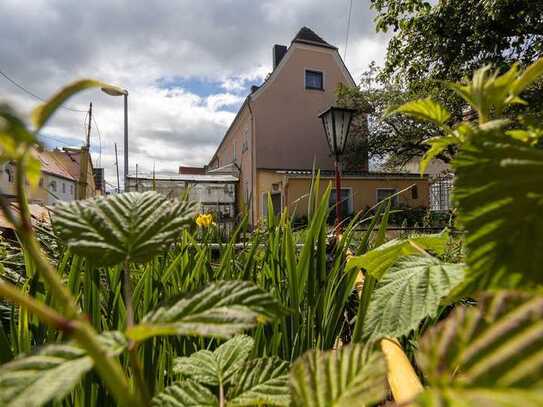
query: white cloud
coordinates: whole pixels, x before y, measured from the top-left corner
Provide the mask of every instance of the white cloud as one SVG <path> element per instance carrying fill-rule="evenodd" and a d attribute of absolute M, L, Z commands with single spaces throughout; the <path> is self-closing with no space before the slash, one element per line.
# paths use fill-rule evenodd
<path fill-rule="evenodd" d="M 133 172 L 137 162 L 141 171 L 150 171 L 153 167 L 174 172 L 179 165 L 203 165 L 209 160 L 235 114 L 230 110 L 244 99 L 248 85 L 261 82 L 271 70 L 272 44 L 288 44 L 301 26 L 309 26 L 330 43 L 338 45 L 343 55 L 348 0 L 235 0 L 178 1 L 96 0 L 83 6 L 74 0 L 36 1 L 3 0 L 0 4 L 0 15 L 4 16 L 0 31 L 0 68 L 37 95 L 48 96 L 67 82 L 83 77 L 94 77 L 126 88 L 129 92 L 130 167 Z M 116 182 L 113 143 L 117 143 L 121 155 L 123 138 L 123 98 L 106 96 L 98 90 L 89 90 L 69 101 L 70 106 L 86 109 L 91 100 L 102 137 L 101 162 L 109 182 Z M 356 79 L 372 59 L 383 60 L 386 38 L 373 34 L 373 24 L 368 1 L 354 2 L 351 24 L 349 52 L 346 63 Z M 84 114 L 60 110 L 46 130 L 51 137 L 85 141 Z M 188 88 L 160 89 L 157 84 L 160 78 L 193 78 L 220 84 L 221 89 L 213 94 L 196 94 Z M 28 113 L 37 102 L 0 77 L 0 94 Z M 100 145 L 93 122 L 92 140 L 93 148 Z"/>

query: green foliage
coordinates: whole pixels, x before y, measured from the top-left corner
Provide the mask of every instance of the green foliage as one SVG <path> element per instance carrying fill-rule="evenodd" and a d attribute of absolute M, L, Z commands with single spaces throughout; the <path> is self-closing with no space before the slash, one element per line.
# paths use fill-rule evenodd
<path fill-rule="evenodd" d="M 198 392 L 204 395 L 204 400 L 199 401 L 211 405 L 243 406 L 262 405 L 288 405 L 289 401 L 287 382 L 287 372 L 288 364 L 275 357 L 267 358 L 262 358 L 246 361 L 253 348 L 254 342 L 252 338 L 245 336 L 240 336 L 232 339 L 220 346 L 213 352 L 206 350 L 199 351 L 187 357 L 177 358 L 175 362 L 174 371 L 183 376 L 183 380 L 167 388 L 163 394 L 156 396 L 155 401 L 169 399 L 183 405 L 194 403 L 188 398 L 192 388 L 199 387 Z M 218 399 L 203 385 L 212 386 L 218 386 Z"/>
<path fill-rule="evenodd" d="M 166 388 L 164 392 L 157 394 L 152 401 L 152 406 L 159 407 L 208 407 L 206 406 L 213 407 L 219 406 L 218 400 L 208 388 L 194 381 L 187 380 L 178 382 Z"/>
<path fill-rule="evenodd" d="M 391 240 L 360 256 L 350 258 L 346 268 L 361 268 L 367 271 L 367 273 L 375 278 L 380 279 L 383 275 L 400 257 L 423 253 L 424 250 L 428 250 L 438 255 L 442 254 L 445 250 L 449 237 L 447 231 L 437 234 L 413 236 L 406 238 L 400 238 Z"/>
<path fill-rule="evenodd" d="M 446 108 L 435 102 L 430 98 L 423 99 L 412 101 L 404 104 L 395 110 L 396 112 L 408 114 L 419 119 L 425 120 L 433 122 L 439 126 L 444 125 L 450 118 L 450 114 Z"/>
<path fill-rule="evenodd" d="M 26 406 L 38 406 L 53 400 L 61 400 L 80 382 L 84 375 L 92 369 L 94 363 L 84 350 L 74 344 L 51 344 L 40 349 L 36 354 L 18 359 L 3 365 L 0 371 L 0 404 L 7 407 Z M 103 333 L 101 340 L 105 352 L 112 356 L 119 355 L 126 347 L 126 341 L 123 335 L 118 332 Z"/>
<path fill-rule="evenodd" d="M 416 329 L 421 321 L 428 316 L 435 316 L 441 301 L 455 287 L 463 280 L 464 268 L 461 264 L 451 264 L 443 263 L 431 256 L 419 256 L 402 257 L 382 275 L 373 293 L 364 324 L 364 337 L 370 340 L 374 340 L 383 337 L 400 337 L 406 335 L 412 330 Z"/>
<path fill-rule="evenodd" d="M 243 366 L 232 379 L 232 385 L 227 394 L 228 401 L 226 406 L 251 406 L 258 405 L 285 406 L 289 405 L 290 398 L 288 388 L 288 363 L 283 361 L 276 357 L 254 359 L 250 361 Z"/>
<path fill-rule="evenodd" d="M 290 382 L 292 401 L 292 406 L 335 406 L 339 407 L 372 405 L 384 399 L 385 395 L 385 366 L 384 359 L 381 353 L 360 345 L 349 345 L 336 350 L 322 352 L 317 350 L 309 351 L 293 364 L 290 374 Z"/>
<path fill-rule="evenodd" d="M 158 335 L 189 335 L 212 336 L 227 338 L 282 314 L 284 310 L 270 294 L 248 282 L 236 281 L 211 283 L 203 289 L 183 297 L 172 304 L 160 307 L 146 315 L 142 320 L 141 324 L 128 329 L 127 334 L 129 338 L 139 341 Z"/>
<path fill-rule="evenodd" d="M 230 382 L 231 377 L 239 370 L 254 348 L 254 340 L 248 336 L 238 336 L 231 339 L 213 351 L 203 350 L 196 352 L 187 357 L 182 357 L 175 359 L 173 371 L 186 377 L 207 385 L 217 385 Z"/>
<path fill-rule="evenodd" d="M 401 80 L 411 88 L 417 88 L 421 82 L 432 80 L 444 80 L 457 81 L 483 65 L 490 64 L 505 70 L 518 60 L 524 67 L 538 59 L 543 49 L 541 10 L 540 4 L 530 0 L 472 0 L 467 10 L 465 0 L 454 0 L 434 2 L 419 0 L 372 0 L 372 7 L 377 13 L 375 21 L 377 30 L 385 31 L 389 29 L 394 31 L 387 48 L 387 55 L 384 74 L 390 80 Z M 532 99 L 538 106 L 541 99 L 535 91 Z"/>
<path fill-rule="evenodd" d="M 466 285 L 472 289 L 499 286 L 511 286 L 521 281 L 525 284 L 534 283 L 541 284 L 543 280 L 541 269 L 543 254 L 540 250 L 534 250 L 534 245 L 540 232 L 543 228 L 543 151 L 526 143 L 510 139 L 499 133 L 475 138 L 462 148 L 455 162 L 456 176 L 454 197 L 460 210 L 459 218 L 466 229 L 472 232 L 465 239 L 469 269 Z"/>
<path fill-rule="evenodd" d="M 423 393 L 417 404 L 423 406 L 470 406 L 474 405 L 497 406 L 538 406 L 543 404 L 543 352 L 543 326 L 541 321 L 543 316 L 543 296 L 518 292 L 500 291 L 492 295 L 488 294 L 482 297 L 477 307 L 457 307 L 448 318 L 429 330 L 421 340 L 417 360 L 432 388 Z"/>
<path fill-rule="evenodd" d="M 118 194 L 111 197 L 101 197 L 93 200 L 77 201 L 59 204 L 54 207 L 53 223 L 57 234 L 75 254 L 87 257 L 98 265 L 111 265 L 127 260 L 141 262 L 148 260 L 161 252 L 178 238 L 182 227 L 190 222 L 195 212 L 192 204 L 186 201 L 170 201 L 166 197 L 150 190 L 149 192 Z"/>
<path fill-rule="evenodd" d="M 535 146 L 531 137 L 519 137 L 518 131 L 535 135 L 542 134 L 532 127 L 525 129 L 521 127 L 505 130 L 510 121 L 502 117 L 506 106 L 524 102 L 520 97 L 520 92 L 534 83 L 543 72 L 543 60 L 538 60 L 524 71 L 520 71 L 515 64 L 508 72 L 501 75 L 486 66 L 475 73 L 472 80 L 466 80 L 461 84 L 449 84 L 478 114 L 478 123 L 459 123 L 452 129 L 442 126 L 446 136 L 435 141 L 437 146 L 447 145 L 453 136 L 460 150 L 453 164 L 456 175 L 454 199 L 459 209 L 459 220 L 470 233 L 466 239 L 467 263 L 469 267 L 466 282 L 458 293 L 493 287 L 511 287 L 521 282 L 525 284 L 542 282 L 539 264 L 543 258 L 531 249 L 534 239 L 543 224 L 539 214 L 543 209 L 543 180 L 541 176 L 543 165 L 543 153 Z"/>

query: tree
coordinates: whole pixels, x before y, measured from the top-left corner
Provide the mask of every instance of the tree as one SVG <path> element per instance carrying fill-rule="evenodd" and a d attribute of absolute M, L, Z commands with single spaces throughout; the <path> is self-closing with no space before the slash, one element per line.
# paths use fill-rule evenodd
<path fill-rule="evenodd" d="M 375 22 L 377 31 L 392 31 L 393 35 L 389 43 L 384 67 L 380 69 L 372 65 L 362 78 L 358 89 L 340 89 L 339 96 L 350 101 L 350 105 L 369 112 L 369 134 L 367 146 L 371 158 L 384 159 L 393 167 L 401 166 L 412 159 L 422 156 L 430 147 L 425 142 L 430 138 L 441 135 L 440 130 L 431 124 L 422 124 L 408 117 L 387 117 L 386 112 L 408 101 L 429 96 L 445 105 L 451 114 L 450 124 L 462 120 L 466 104 L 446 86 L 446 82 L 458 81 L 481 65 L 490 64 L 502 72 L 508 70 L 516 61 L 522 66 L 528 65 L 543 54 L 543 3 L 529 0 L 440 0 L 433 5 L 424 0 L 372 0 L 372 8 L 378 13 Z M 514 120 L 543 116 L 543 86 L 540 80 L 523 95 L 529 106 L 513 106 L 505 113 Z M 448 163 L 454 155 L 456 148 L 451 146 L 436 157 Z"/>
<path fill-rule="evenodd" d="M 353 122 L 349 143 L 344 160 L 347 164 L 346 169 L 348 170 L 362 164 L 360 151 L 367 151 L 372 160 L 385 163 L 386 167 L 401 167 L 413 158 L 422 156 L 429 148 L 425 141 L 441 134 L 438 128 L 430 124 L 423 123 L 407 116 L 390 116 L 385 113 L 391 109 L 418 97 L 419 93 L 430 89 L 430 86 L 424 87 L 420 86 L 418 90 L 409 89 L 380 75 L 381 70 L 372 63 L 369 69 L 363 74 L 359 86 L 353 87 L 339 86 L 338 91 L 338 103 L 357 109 L 361 112 Z M 458 111 L 460 116 L 461 104 L 458 98 L 448 92 L 439 99 L 448 106 L 452 106 L 452 111 Z M 436 156 L 447 164 L 455 153 L 454 146 Z"/>
<path fill-rule="evenodd" d="M 468 2 L 461 0 L 441 0 L 432 6 L 429 2 L 420 0 L 372 0 L 372 8 L 377 11 L 376 24 L 377 31 L 393 30 L 394 34 L 388 45 L 386 63 L 382 74 L 389 78 L 401 77 L 409 83 L 416 83 L 423 79 L 432 79 L 454 81 L 460 80 L 478 67 L 490 64 L 505 72 L 515 61 L 525 66 L 535 61 L 543 53 L 543 5 L 540 1 L 526 0 L 475 0 Z"/>

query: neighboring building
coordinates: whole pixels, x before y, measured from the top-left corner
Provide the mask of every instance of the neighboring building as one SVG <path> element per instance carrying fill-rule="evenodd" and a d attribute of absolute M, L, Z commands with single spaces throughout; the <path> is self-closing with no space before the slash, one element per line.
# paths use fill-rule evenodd
<path fill-rule="evenodd" d="M 127 191 L 132 192 L 136 191 L 141 192 L 154 190 L 166 196 L 171 199 L 187 196 L 191 201 L 200 203 L 199 212 L 204 213 L 212 212 L 216 214 L 216 220 L 221 223 L 225 223 L 234 222 L 236 211 L 236 186 L 238 182 L 238 178 L 231 175 L 222 175 L 218 174 L 210 175 L 204 175 L 198 174 L 194 175 L 187 174 L 171 176 L 157 175 L 155 176 L 129 175 L 127 179 Z"/>
<path fill-rule="evenodd" d="M 324 179 L 333 182 L 332 178 L 325 173 L 334 169 L 333 162 L 318 114 L 336 102 L 336 90 L 339 84 L 355 86 L 354 81 L 341 58 L 336 47 L 326 42 L 307 27 L 303 27 L 296 35 L 289 47 L 278 45 L 273 46 L 273 71 L 260 87 L 253 86 L 207 167 L 208 174 L 229 172 L 239 177 L 238 206 L 249 207 L 251 224 L 255 225 L 267 210 L 267 194 L 271 193 L 276 211 L 286 207 L 303 217 L 307 212 L 307 203 L 302 203 L 310 188 L 310 171 L 314 167 L 324 171 Z M 365 167 L 361 172 L 346 176 L 342 191 L 347 201 L 352 203 L 345 209 L 351 213 L 374 205 L 378 199 L 415 184 L 417 193 L 404 193 L 401 197 L 409 207 L 428 206 L 428 181 L 415 174 L 370 174 Z"/>
<path fill-rule="evenodd" d="M 35 149 L 33 153 L 35 157 L 39 159 L 41 166 L 41 177 L 38 187 L 34 188 L 27 187 L 28 198 L 30 203 L 50 205 L 60 201 L 69 201 L 77 199 L 83 199 L 95 196 L 96 188 L 93 175 L 92 162 L 88 149 L 84 147 L 80 149 L 69 148 L 50 150 Z M 0 183 L 0 188 L 3 194 L 13 201 L 16 197 L 15 176 L 15 166 L 10 163 L 6 163 L 1 166 Z"/>

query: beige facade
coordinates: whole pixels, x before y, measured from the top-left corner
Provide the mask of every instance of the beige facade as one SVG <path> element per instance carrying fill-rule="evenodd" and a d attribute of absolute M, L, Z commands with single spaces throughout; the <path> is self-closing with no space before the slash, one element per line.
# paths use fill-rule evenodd
<path fill-rule="evenodd" d="M 238 205 L 249 208 L 251 224 L 256 224 L 262 215 L 265 202 L 263 198 L 268 192 L 273 192 L 275 202 L 281 202 L 283 206 L 292 206 L 291 196 L 295 196 L 309 185 L 308 181 L 285 176 L 285 171 L 308 171 L 314 167 L 325 171 L 333 169 L 333 163 L 319 114 L 336 103 L 336 92 L 339 84 L 350 86 L 355 85 L 338 52 L 337 48 L 327 43 L 304 26 L 296 36 L 289 47 L 274 46 L 274 69 L 260 87 L 255 87 L 245 101 L 207 167 L 210 173 L 234 167 L 239 180 L 238 191 Z M 377 183 L 402 186 L 407 182 L 382 177 L 374 178 L 366 175 L 350 180 L 353 190 L 362 192 L 353 194 L 353 207 L 360 208 L 371 202 L 369 192 Z M 408 200 L 408 205 L 427 206 L 427 188 L 421 187 L 420 198 Z M 428 181 L 419 178 L 416 182 L 423 184 Z"/>
<path fill-rule="evenodd" d="M 348 194 L 347 203 L 351 213 L 356 213 L 372 207 L 379 202 L 379 190 L 387 190 L 394 193 L 402 191 L 394 203 L 400 207 L 427 207 L 429 198 L 429 186 L 427 178 L 422 178 L 415 175 L 397 174 L 367 174 L 354 176 L 348 175 L 342 176 L 342 189 Z M 260 192 L 257 198 L 259 213 L 258 220 L 266 214 L 268 194 L 276 195 L 278 199 L 273 202 L 280 202 L 281 209 L 288 207 L 289 213 L 297 217 L 307 216 L 308 210 L 308 197 L 310 192 L 312 179 L 311 174 L 292 174 L 287 171 L 279 171 L 263 170 L 258 172 L 258 188 Z M 334 178 L 330 173 L 320 177 L 320 195 L 322 195 L 327 187 L 334 188 Z"/>

